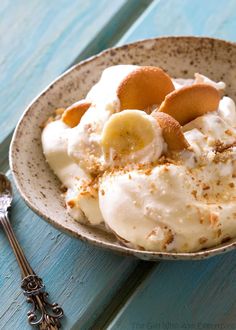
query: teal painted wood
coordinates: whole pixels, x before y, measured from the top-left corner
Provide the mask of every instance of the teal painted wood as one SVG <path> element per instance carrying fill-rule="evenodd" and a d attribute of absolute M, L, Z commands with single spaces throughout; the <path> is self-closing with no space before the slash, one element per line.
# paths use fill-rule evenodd
<path fill-rule="evenodd" d="M 236 268 L 236 264 L 235 251 L 224 255 L 215 257 L 210 260 L 190 262 L 184 261 L 166 262 L 160 262 L 156 268 L 148 278 L 141 284 L 139 288 L 120 311 L 108 328 L 110 330 L 120 329 L 124 330 L 134 329 L 136 330 L 141 329 L 145 330 L 152 329 L 164 330 L 169 329 L 177 330 L 182 329 L 236 329 L 236 282 L 235 278 Z"/>
<path fill-rule="evenodd" d="M 71 65 L 102 50 L 115 44 L 136 19 L 153 0 L 118 0 L 113 4 L 108 0 L 90 0 L 86 1 L 78 0 L 71 2 L 63 0 L 55 0 L 48 2 L 44 0 L 31 2 L 14 0 L 14 1 L 5 0 L 1 2 L 0 15 L 0 74 L 0 99 L 2 106 L 0 112 L 0 170 L 4 172 L 8 165 L 8 159 L 7 155 L 12 131 L 20 115 L 28 103 L 53 79 Z M 35 11 L 37 15 L 37 24 L 35 24 Z"/>
<path fill-rule="evenodd" d="M 100 51 L 123 33 L 127 18 L 124 14 L 129 15 L 131 22 L 151 1 L 119 0 L 115 2 L 90 0 L 85 2 L 80 0 L 69 2 L 64 0 L 54 1 L 8 1 L 2 0 L 0 11 L 0 74 L 0 98 L 2 105 L 0 112 L 0 170 L 7 170 L 6 156 L 9 137 L 20 114 L 31 99 L 56 76 L 63 71 L 76 59 L 96 51 Z M 52 299 L 62 304 L 66 315 L 63 324 L 65 329 L 77 328 L 88 329 L 97 318 L 129 275 L 135 268 L 137 261 L 133 259 L 120 257 L 108 252 L 102 251 L 62 234 L 43 221 L 27 208 L 17 193 L 15 193 L 12 216 L 12 223 L 21 244 L 35 271 L 43 278 Z M 20 290 L 20 274 L 13 255 L 4 235 L 0 231 L 0 292 L 1 296 L 0 313 L 0 329 L 30 329 L 26 321 L 26 314 L 29 308 Z M 103 40 L 102 46 L 98 41 Z M 114 21 L 116 26 L 111 26 Z M 132 7 L 136 12 L 132 13 Z M 109 32 L 105 32 L 108 26 Z M 95 38 L 97 43 L 93 44 Z"/>
<path fill-rule="evenodd" d="M 145 12 L 127 32 L 120 40 L 119 44 L 122 44 L 140 39 L 160 36 L 175 35 L 187 35 L 210 36 L 236 41 L 236 4 L 235 0 L 228 0 L 222 3 L 222 1 L 208 0 L 155 0 L 148 8 Z"/>
<path fill-rule="evenodd" d="M 24 109 L 35 96 L 77 59 L 79 54 L 83 53 L 87 56 L 92 46 L 93 52 L 97 52 L 108 46 L 112 40 L 122 30 L 134 13 L 144 9 L 151 2 L 147 0 L 135 1 L 118 0 L 114 1 L 104 0 L 76 0 L 72 1 L 62 0 L 36 0 L 32 1 L 22 0 L 1 0 L 0 17 L 0 100 L 1 104 L 0 117 L 0 144 L 7 136 L 11 132 Z"/>
<path fill-rule="evenodd" d="M 75 239 L 69 237 L 56 230 L 43 221 L 30 210 L 26 206 L 16 192 L 11 217 L 13 227 L 29 261 L 30 261 L 36 273 L 42 277 L 52 300 L 58 302 L 63 306 L 66 316 L 63 322 L 64 329 L 71 329 L 74 324 L 81 329 L 88 329 L 112 298 L 116 292 L 126 279 L 137 263 L 137 261 L 128 257 L 125 258 L 96 248 Z M 8 330 L 17 329 L 32 329 L 27 324 L 27 312 L 30 306 L 26 302 L 20 288 L 20 273 L 13 254 L 5 237 L 2 231 L 0 231 L 0 293 L 1 297 L 0 312 L 0 329 Z"/>
<path fill-rule="evenodd" d="M 177 329 L 236 329 L 236 282 L 235 278 L 236 266 L 236 252 L 233 252 L 207 260 L 191 262 L 173 261 L 159 262 L 152 273 L 139 287 L 110 323 L 108 329 L 120 329 L 124 330 L 135 329 Z M 153 3 L 127 32 L 118 44 L 122 44 L 145 38 L 166 35 L 204 35 L 228 39 L 236 42 L 236 2 L 229 0 L 223 5 L 222 1 L 186 0 L 153 1 Z"/>

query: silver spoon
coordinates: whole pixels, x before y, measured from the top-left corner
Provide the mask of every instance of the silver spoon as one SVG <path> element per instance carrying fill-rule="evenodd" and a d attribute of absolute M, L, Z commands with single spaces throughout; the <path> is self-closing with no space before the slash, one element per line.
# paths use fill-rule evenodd
<path fill-rule="evenodd" d="M 28 313 L 28 321 L 33 326 L 38 326 L 42 330 L 55 330 L 59 329 L 61 325 L 59 320 L 63 315 L 63 310 L 57 303 L 51 304 L 47 301 L 48 294 L 45 289 L 42 279 L 38 277 L 32 269 L 25 256 L 17 240 L 10 223 L 8 216 L 8 211 L 11 205 L 12 199 L 12 189 L 11 184 L 7 177 L 4 174 L 0 173 L 0 223 L 2 226 L 13 250 L 20 268 L 22 277 L 21 287 L 25 296 L 27 297 L 27 302 L 32 304 L 32 309 Z"/>

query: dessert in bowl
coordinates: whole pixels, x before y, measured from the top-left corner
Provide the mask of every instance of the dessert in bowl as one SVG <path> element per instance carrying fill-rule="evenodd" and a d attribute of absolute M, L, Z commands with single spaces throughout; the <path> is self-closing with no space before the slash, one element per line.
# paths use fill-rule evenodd
<path fill-rule="evenodd" d="M 46 125 L 42 134 L 43 155 L 41 147 L 41 131 L 37 130 L 37 144 L 40 151 L 40 163 L 46 159 L 52 170 L 67 189 L 65 194 L 66 206 L 70 216 L 66 215 L 59 194 L 59 183 L 51 173 L 48 188 L 57 183 L 57 197 L 60 201 L 60 213 L 63 212 L 63 229 L 102 245 L 127 253 L 131 253 L 143 258 L 155 259 L 161 257 L 197 258 L 224 251 L 226 246 L 232 249 L 236 235 L 235 216 L 235 121 L 235 106 L 229 91 L 233 89 L 224 71 L 213 73 L 222 61 L 222 54 L 226 45 L 234 51 L 233 45 L 218 40 L 195 38 L 165 38 L 153 40 L 148 40 L 108 51 L 99 56 L 79 65 L 56 82 L 57 96 L 53 99 L 49 89 L 40 97 L 49 108 L 39 121 L 39 110 L 34 124 L 42 124 L 55 108 L 63 107 L 60 118 L 56 118 Z M 18 126 L 12 148 L 16 165 L 11 167 L 17 176 L 18 188 L 22 185 L 16 166 L 20 148 L 16 151 L 16 135 L 25 119 L 24 127 L 30 126 L 28 118 L 32 105 Z M 61 227 L 62 214 L 58 220 L 59 210 L 56 203 L 46 215 L 55 225 Z M 73 90 L 73 97 L 64 98 L 63 80 L 69 91 Z M 209 52 L 216 60 L 210 67 L 206 56 Z M 29 156 L 27 170 L 36 169 Z M 45 215 L 48 205 L 46 200 L 41 214 Z M 32 196 L 27 195 L 26 199 L 32 208 Z M 40 189 L 41 195 L 48 191 L 43 185 Z M 91 73 L 97 64 L 99 68 L 96 75 Z M 44 163 L 44 171 L 50 172 L 49 168 Z M 38 206 L 33 208 L 39 212 Z"/>
<path fill-rule="evenodd" d="M 68 212 L 75 220 L 92 225 L 99 225 L 114 233 L 122 243 L 133 248 L 154 251 L 191 252 L 216 245 L 236 235 L 236 205 L 235 201 L 236 173 L 236 113 L 234 101 L 224 95 L 220 100 L 220 94 L 225 88 L 224 82 L 215 82 L 197 72 L 194 79 L 172 79 L 160 68 L 152 66 L 118 65 L 106 68 L 103 72 L 100 79 L 90 90 L 84 100 L 80 100 L 61 112 L 62 116 L 47 124 L 42 133 L 42 145 L 47 162 L 66 188 L 65 198 Z"/>

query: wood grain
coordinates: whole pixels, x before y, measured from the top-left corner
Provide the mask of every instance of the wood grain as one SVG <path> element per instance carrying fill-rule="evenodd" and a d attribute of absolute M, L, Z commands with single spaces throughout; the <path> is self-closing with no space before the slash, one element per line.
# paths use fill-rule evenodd
<path fill-rule="evenodd" d="M 185 35 L 210 36 L 235 41 L 236 31 L 235 9 L 236 5 L 235 0 L 229 0 L 223 5 L 221 1 L 210 0 L 204 1 L 206 0 L 155 0 L 126 33 L 119 42 L 119 44 L 123 44 L 141 39 L 161 36 L 176 35 Z"/>
<path fill-rule="evenodd" d="M 89 0 L 85 1 L 79 0 L 70 1 L 64 0 L 36 0 L 32 1 L 24 0 L 2 0 L 0 11 L 0 97 L 1 104 L 0 117 L 0 143 L 2 143 L 14 127 L 18 120 L 20 115 L 32 99 L 54 79 L 72 64 L 82 52 L 86 56 L 91 54 L 90 48 L 94 52 L 98 52 L 110 45 L 111 41 L 119 34 L 135 11 L 139 13 L 151 2 L 147 0 L 135 1 L 119 0 L 115 1 L 103 0 Z"/>
<path fill-rule="evenodd" d="M 127 257 L 125 258 L 96 248 L 75 239 L 69 237 L 51 227 L 26 207 L 16 192 L 14 200 L 11 216 L 12 225 L 29 261 L 37 274 L 43 278 L 46 288 L 50 295 L 51 300 L 61 304 L 65 312 L 66 317 L 63 321 L 64 329 L 71 329 L 76 322 L 78 327 L 88 328 L 92 324 L 106 304 L 107 304 L 136 265 L 137 260 Z M 27 312 L 30 306 L 26 303 L 20 288 L 20 273 L 13 254 L 5 237 L 2 231 L 0 233 L 0 263 L 1 267 L 0 276 L 0 291 L 2 304 L 0 306 L 0 329 L 31 329 L 27 324 Z"/>
<path fill-rule="evenodd" d="M 31 99 L 51 80 L 63 71 L 76 59 L 99 50 L 99 40 L 106 40 L 102 47 L 109 44 L 124 32 L 119 24 L 130 18 L 115 19 L 116 24 L 112 27 L 113 18 L 124 11 L 125 1 L 112 2 L 103 0 L 99 2 L 95 0 L 69 2 L 65 0 L 53 1 L 2 0 L 0 11 L 0 31 L 7 31 L 0 36 L 0 87 L 0 99 L 3 105 L 0 111 L 0 142 L 6 138 L 14 126 L 19 115 Z M 13 226 L 26 253 L 34 268 L 43 278 L 52 299 L 62 303 L 67 316 L 63 324 L 65 329 L 89 329 L 107 304 L 111 305 L 114 296 L 138 264 L 133 260 L 121 257 L 102 251 L 70 238 L 55 230 L 26 208 L 21 199 L 16 195 L 13 210 Z M 212 329 L 215 323 L 227 325 L 229 329 L 236 329 L 235 296 L 236 284 L 235 279 L 235 253 L 231 252 L 225 255 L 198 262 L 161 262 L 137 289 L 128 301 L 120 310 L 113 312 L 117 314 L 107 327 L 111 329 L 168 329 L 179 329 L 178 322 L 191 330 L 191 324 L 186 322 L 213 322 Z M 183 34 L 208 35 L 236 40 L 235 0 L 228 0 L 226 5 L 214 0 L 160 0 L 152 3 L 145 12 L 133 25 L 119 42 L 121 44 L 139 39 L 161 35 L 179 35 Z M 0 287 L 1 299 L 4 303 L 0 307 L 0 329 L 30 329 L 26 324 L 25 319 L 27 308 L 19 288 L 19 272 L 10 249 L 2 233 L 0 233 Z M 88 17 L 91 13 L 94 17 L 91 26 L 87 26 Z M 5 155 L 5 143 L 1 149 Z"/>
<path fill-rule="evenodd" d="M 12 131 L 22 111 L 32 98 L 53 79 L 77 59 L 88 54 L 99 51 L 112 44 L 112 40 L 117 38 L 128 24 L 124 23 L 127 18 L 124 14 L 130 15 L 130 21 L 134 20 L 150 2 L 145 0 L 139 2 L 120 0 L 113 3 L 107 0 L 69 1 L 61 0 L 55 1 L 37 0 L 33 1 L 21 0 L 8 1 L 2 0 L 0 11 L 0 88 L 0 99 L 2 104 L 0 112 L 0 170 L 7 171 L 7 154 Z M 64 329 L 80 328 L 85 329 L 90 328 L 136 266 L 137 260 L 122 257 L 103 251 L 71 238 L 59 232 L 43 221 L 27 208 L 16 191 L 12 211 L 12 221 L 14 229 L 27 257 L 35 270 L 43 279 L 52 301 L 56 301 L 62 305 L 66 316 L 63 322 Z M 31 329 L 27 324 L 27 312 L 29 308 L 20 289 L 20 273 L 13 255 L 4 235 L 0 231 L 0 292 L 1 296 L 0 313 L 0 329 Z M 132 14 L 132 8 L 138 11 Z M 110 31 L 105 31 L 108 26 Z M 101 45 L 98 40 L 103 41 Z"/>
<path fill-rule="evenodd" d="M 235 308 L 236 286 L 235 274 L 236 270 L 236 264 L 235 251 L 221 256 L 214 257 L 208 260 L 190 262 L 182 261 L 170 261 L 161 262 L 147 279 L 142 283 L 134 294 L 120 311 L 108 328 L 113 330 L 118 329 L 201 329 L 236 329 L 236 317 Z"/>

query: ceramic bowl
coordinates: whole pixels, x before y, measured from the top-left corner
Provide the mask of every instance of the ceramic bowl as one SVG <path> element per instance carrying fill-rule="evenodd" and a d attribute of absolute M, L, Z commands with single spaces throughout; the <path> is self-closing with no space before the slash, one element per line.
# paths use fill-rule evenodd
<path fill-rule="evenodd" d="M 120 244 L 112 234 L 108 234 L 101 230 L 77 223 L 66 212 L 60 190 L 60 183 L 46 163 L 42 152 L 41 141 L 41 131 L 40 126 L 53 112 L 57 107 L 66 107 L 78 100 L 83 98 L 94 83 L 98 80 L 101 73 L 106 67 L 117 64 L 131 64 L 159 66 L 168 72 L 171 76 L 176 77 L 191 78 L 195 72 L 200 72 L 216 81 L 223 80 L 227 83 L 226 93 L 236 101 L 236 44 L 210 38 L 184 37 L 166 37 L 162 38 L 149 39 L 107 50 L 74 66 L 49 85 L 30 105 L 23 114 L 15 130 L 10 149 L 10 164 L 17 188 L 28 206 L 41 217 L 60 230 L 80 239 L 104 248 L 116 251 L 126 255 L 133 255 L 139 258 L 147 260 L 170 259 L 201 259 L 231 250 L 236 247 L 236 239 L 215 247 L 192 253 L 175 253 L 144 251 L 128 248 Z"/>

